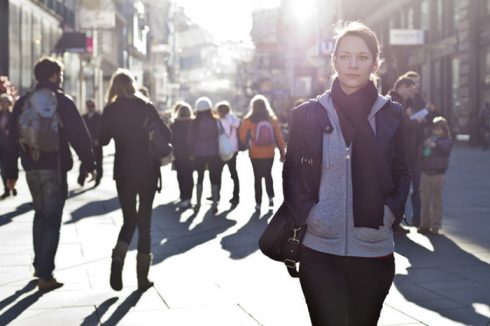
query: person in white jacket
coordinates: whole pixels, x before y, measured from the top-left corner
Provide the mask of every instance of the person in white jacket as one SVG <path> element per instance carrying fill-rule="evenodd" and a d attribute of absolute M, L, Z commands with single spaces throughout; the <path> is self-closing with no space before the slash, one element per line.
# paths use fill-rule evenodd
<path fill-rule="evenodd" d="M 216 104 L 216 108 L 219 115 L 220 122 L 227 136 L 229 137 L 234 149 L 234 154 L 232 158 L 223 164 L 227 165 L 232 179 L 234 183 L 233 196 L 230 200 L 231 204 L 235 205 L 239 203 L 239 181 L 238 174 L 236 168 L 236 158 L 239 150 L 238 145 L 238 138 L 237 131 L 240 125 L 240 120 L 232 114 L 231 109 L 230 103 L 226 101 L 222 101 Z"/>

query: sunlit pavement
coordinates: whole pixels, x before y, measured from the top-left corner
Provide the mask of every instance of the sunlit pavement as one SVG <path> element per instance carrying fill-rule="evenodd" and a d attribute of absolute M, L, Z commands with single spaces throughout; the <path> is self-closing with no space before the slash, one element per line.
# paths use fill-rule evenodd
<path fill-rule="evenodd" d="M 154 260 L 149 276 L 156 284 L 143 294 L 136 291 L 135 238 L 127 256 L 124 268 L 124 289 L 120 292 L 112 291 L 109 285 L 110 255 L 122 221 L 112 176 L 112 155 L 106 153 L 104 177 L 100 186 L 92 191 L 88 185 L 81 189 L 76 182 L 77 172 L 70 172 L 69 182 L 72 195 L 65 207 L 55 277 L 66 284 L 62 288 L 46 294 L 38 293 L 33 280 L 31 232 L 33 213 L 29 204 L 30 198 L 23 173 L 18 184 L 19 195 L 0 202 L 0 324 L 27 325 L 282 325 L 309 325 L 307 309 L 297 279 L 291 279 L 282 265 L 269 260 L 257 250 L 257 240 L 271 215 L 265 200 L 260 214 L 254 214 L 253 179 L 248 154 L 240 153 L 238 160 L 241 185 L 241 202 L 234 210 L 228 203 L 233 189 L 226 166 L 218 216 L 211 215 L 209 202 L 195 215 L 191 209 L 180 213 L 175 206 L 179 194 L 174 170 L 163 167 L 164 190 L 155 197 L 152 235 Z M 442 235 L 436 236 L 419 235 L 412 227 L 408 236 L 397 236 L 397 275 L 383 309 L 379 325 L 490 325 L 490 153 L 460 145 L 454 150 L 446 181 Z M 281 200 L 281 163 L 277 161 L 274 165 L 276 209 Z M 205 198 L 210 194 L 209 184 L 205 183 Z"/>

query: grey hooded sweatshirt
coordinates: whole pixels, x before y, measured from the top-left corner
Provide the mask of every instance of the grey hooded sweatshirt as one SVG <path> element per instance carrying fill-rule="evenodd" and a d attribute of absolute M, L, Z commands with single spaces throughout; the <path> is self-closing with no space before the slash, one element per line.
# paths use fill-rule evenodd
<path fill-rule="evenodd" d="M 352 176 L 351 169 L 351 146 L 346 147 L 336 111 L 329 91 L 319 97 L 319 102 L 326 110 L 334 130 L 331 134 L 323 133 L 323 160 L 321 170 L 319 201 L 311 210 L 307 219 L 307 230 L 303 242 L 305 246 L 318 251 L 335 255 L 344 256 L 369 257 L 380 257 L 388 255 L 394 251 L 394 243 L 392 227 L 395 218 L 388 206 L 384 206 L 384 225 L 376 229 L 361 227 L 354 227 L 353 208 Z M 375 133 L 376 129 L 375 115 L 387 102 L 390 98 L 379 95 L 368 117 L 368 120 Z"/>

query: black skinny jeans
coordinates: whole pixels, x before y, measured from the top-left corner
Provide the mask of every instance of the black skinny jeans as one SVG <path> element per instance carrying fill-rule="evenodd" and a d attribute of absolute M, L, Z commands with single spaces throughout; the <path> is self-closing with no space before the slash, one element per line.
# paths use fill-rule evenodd
<path fill-rule="evenodd" d="M 144 254 L 149 254 L 151 245 L 151 224 L 152 206 L 156 190 L 156 184 L 141 185 L 137 186 L 131 183 L 126 182 L 116 181 L 118 196 L 123 215 L 123 225 L 119 234 L 118 240 L 130 244 L 132 237 L 137 226 L 138 228 L 138 252 Z M 137 208 L 137 196 L 139 205 Z"/>
<path fill-rule="evenodd" d="M 273 198 L 274 196 L 273 181 L 271 173 L 273 164 L 273 158 L 268 158 L 264 159 L 251 159 L 254 174 L 255 198 L 256 204 L 261 204 L 262 200 L 262 184 L 261 182 L 263 177 L 265 180 L 266 191 L 269 198 Z"/>
<path fill-rule="evenodd" d="M 239 197 L 240 188 L 239 183 L 239 179 L 236 167 L 236 160 L 238 153 L 235 153 L 231 159 L 224 164 L 228 166 L 229 172 L 234 183 L 233 195 L 234 199 Z"/>
<path fill-rule="evenodd" d="M 177 174 L 177 178 L 179 186 L 180 194 L 180 198 L 183 202 L 183 200 L 190 200 L 192 197 L 193 188 L 194 184 L 193 177 L 194 162 L 188 159 L 175 159 L 174 164 Z"/>
<path fill-rule="evenodd" d="M 301 252 L 300 265 L 300 281 L 309 311 L 311 321 L 313 326 L 326 326 L 330 325 L 339 326 L 376 326 L 379 318 L 383 303 L 388 293 L 394 278 L 395 268 L 393 256 L 378 258 L 348 257 L 331 255 L 303 247 Z"/>
<path fill-rule="evenodd" d="M 211 185 L 220 186 L 221 184 L 221 172 L 222 174 L 223 163 L 220 157 L 216 155 L 217 156 L 204 156 L 195 158 L 195 168 L 198 173 L 198 177 L 197 182 L 198 185 L 202 185 L 204 178 L 204 174 L 207 165 L 209 172 L 209 176 Z"/>

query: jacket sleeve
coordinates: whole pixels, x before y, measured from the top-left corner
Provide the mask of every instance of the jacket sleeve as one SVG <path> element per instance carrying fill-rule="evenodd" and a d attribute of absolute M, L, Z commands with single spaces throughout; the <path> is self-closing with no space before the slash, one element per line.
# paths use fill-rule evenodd
<path fill-rule="evenodd" d="M 239 130 L 239 138 L 242 143 L 246 144 L 247 142 L 247 135 L 251 132 L 250 130 L 251 124 L 249 119 L 244 119 L 241 124 Z"/>
<path fill-rule="evenodd" d="M 110 113 L 111 114 L 110 106 L 107 106 L 104 110 L 102 116 L 102 120 L 100 133 L 99 137 L 100 145 L 103 146 L 108 145 L 112 137 L 114 137 L 114 132 L 113 127 L 114 129 L 115 124 L 111 119 Z"/>
<path fill-rule="evenodd" d="M 442 154 L 448 156 L 449 156 L 450 153 L 452 148 L 453 142 L 451 139 L 447 138 L 443 138 L 436 141 L 437 146 L 436 149 L 438 151 Z"/>
<path fill-rule="evenodd" d="M 63 126 L 63 130 L 69 143 L 71 145 L 82 162 L 83 170 L 86 171 L 92 171 L 95 167 L 95 162 L 92 147 L 92 141 L 85 123 L 74 103 L 70 99 L 66 99 L 62 109 L 59 111 Z"/>
<path fill-rule="evenodd" d="M 408 196 L 410 185 L 410 176 L 408 160 L 408 149 L 409 127 L 409 121 L 406 112 L 400 108 L 400 123 L 393 139 L 393 158 L 391 164 L 391 172 L 394 184 L 394 188 L 390 196 L 386 199 L 385 203 L 392 211 L 396 218 L 394 225 L 398 225 L 401 220 L 402 220 L 405 208 L 405 204 Z"/>
<path fill-rule="evenodd" d="M 286 145 L 285 142 L 284 137 L 281 130 L 280 125 L 277 120 L 274 120 L 274 125 L 273 123 L 275 136 L 276 142 L 276 144 L 279 149 L 281 154 L 284 154 Z"/>
<path fill-rule="evenodd" d="M 161 132 L 163 136 L 167 139 L 169 143 L 172 141 L 172 133 L 170 129 L 165 125 L 160 117 L 157 112 L 154 106 L 150 104 L 149 106 L 148 104 L 150 114 L 151 116 L 150 117 L 152 120 L 159 121 L 160 132 Z"/>
<path fill-rule="evenodd" d="M 302 170 L 302 159 L 303 153 L 302 148 L 303 144 L 302 137 L 302 129 L 306 127 L 301 119 L 303 107 L 292 111 L 289 127 L 289 139 L 286 152 L 286 157 L 283 168 L 283 191 L 285 203 L 293 214 L 296 224 L 300 225 L 304 224 L 309 213 L 315 202 L 311 195 L 307 193 L 302 184 L 303 175 Z"/>

